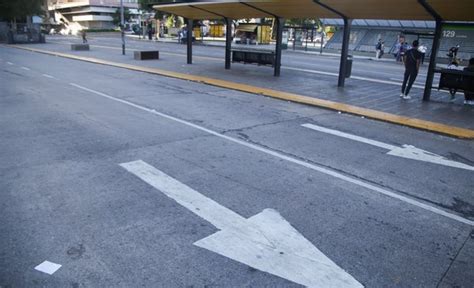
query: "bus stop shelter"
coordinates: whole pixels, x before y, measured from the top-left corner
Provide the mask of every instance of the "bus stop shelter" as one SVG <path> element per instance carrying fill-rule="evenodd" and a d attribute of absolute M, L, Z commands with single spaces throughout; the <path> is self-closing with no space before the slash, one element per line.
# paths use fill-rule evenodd
<path fill-rule="evenodd" d="M 422 100 L 429 101 L 435 72 L 436 59 L 442 34 L 443 24 L 462 21 L 474 21 L 474 1 L 470 0 L 400 0 L 396 1 L 380 0 L 233 0 L 207 1 L 189 1 L 185 3 L 164 4 L 152 6 L 157 10 L 181 16 L 187 19 L 187 26 L 192 28 L 193 20 L 224 20 L 227 25 L 225 57 L 225 68 L 230 70 L 231 62 L 231 21 L 246 18 L 274 18 L 276 25 L 276 39 L 274 76 L 280 76 L 282 36 L 284 23 L 284 19 L 291 18 L 340 18 L 344 21 L 343 36 L 338 81 L 338 86 L 343 87 L 345 83 L 350 32 L 352 20 L 357 19 L 402 20 L 434 20 L 436 24 L 426 83 Z M 187 63 L 192 65 L 192 33 L 187 33 Z"/>

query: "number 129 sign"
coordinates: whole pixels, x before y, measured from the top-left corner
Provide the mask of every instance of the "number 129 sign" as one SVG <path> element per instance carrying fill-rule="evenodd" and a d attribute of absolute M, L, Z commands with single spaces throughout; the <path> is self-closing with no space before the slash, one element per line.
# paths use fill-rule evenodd
<path fill-rule="evenodd" d="M 443 33 L 443 37 L 448 38 L 454 38 L 456 34 L 456 32 L 452 30 L 444 30 Z"/>

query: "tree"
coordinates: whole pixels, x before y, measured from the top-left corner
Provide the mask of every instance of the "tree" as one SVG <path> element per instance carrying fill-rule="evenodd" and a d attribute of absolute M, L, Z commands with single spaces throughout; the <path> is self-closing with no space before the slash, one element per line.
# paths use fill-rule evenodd
<path fill-rule="evenodd" d="M 138 1 L 140 8 L 141 9 L 147 11 L 151 11 L 153 10 L 152 5 L 156 3 L 158 1 L 148 0 L 140 0 Z"/>
<path fill-rule="evenodd" d="M 1 18 L 7 21 L 12 21 L 16 19 L 20 19 L 24 18 L 28 16 L 39 15 L 43 15 L 46 13 L 43 9 L 44 0 L 17 0 L 13 1 L 7 0 L 2 0 L 0 3 L 0 18 Z"/>
<path fill-rule="evenodd" d="M 152 6 L 155 4 L 166 3 L 178 3 L 189 2 L 191 1 L 181 0 L 139 0 L 138 2 L 140 5 L 141 9 L 149 11 L 152 10 Z"/>
<path fill-rule="evenodd" d="M 118 26 L 121 24 L 121 10 L 122 9 L 118 8 L 117 9 L 113 15 L 113 23 Z M 127 22 L 130 18 L 130 12 L 128 8 L 124 7 L 124 22 Z"/>
<path fill-rule="evenodd" d="M 286 21 L 286 25 L 291 26 L 310 27 L 320 27 L 320 20 L 316 18 L 293 18 L 291 19 L 287 19 Z"/>
<path fill-rule="evenodd" d="M 167 14 L 161 11 L 154 10 L 152 7 L 154 4 L 159 4 L 162 2 L 168 3 L 171 2 L 173 2 L 169 0 L 164 1 L 156 0 L 139 0 L 138 2 L 140 6 L 140 10 L 141 9 L 148 12 L 155 12 L 155 14 L 154 18 L 158 20 L 163 20 Z M 174 2 L 181 2 L 179 1 L 173 1 Z"/>
<path fill-rule="evenodd" d="M 171 14 L 172 15 L 167 16 L 166 20 L 165 21 L 165 26 L 169 28 L 173 27 L 177 27 L 180 28 L 184 23 L 184 21 L 182 17 Z"/>

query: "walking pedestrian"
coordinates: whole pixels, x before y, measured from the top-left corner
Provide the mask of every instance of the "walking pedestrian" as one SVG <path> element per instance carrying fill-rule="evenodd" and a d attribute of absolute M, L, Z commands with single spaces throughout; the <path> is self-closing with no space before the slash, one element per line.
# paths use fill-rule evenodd
<path fill-rule="evenodd" d="M 447 69 L 452 70 L 459 70 L 459 63 L 458 59 L 454 59 L 447 67 Z M 455 99 L 455 95 L 457 91 L 457 89 L 455 88 L 449 88 L 449 90 L 451 97 L 451 101 L 454 101 Z"/>
<path fill-rule="evenodd" d="M 376 57 L 374 58 L 378 59 L 380 58 L 380 54 L 382 49 L 382 39 L 379 39 L 377 44 L 375 46 L 376 53 Z"/>
<path fill-rule="evenodd" d="M 460 46 L 459 44 L 450 48 L 447 55 L 448 57 L 448 63 L 451 63 L 455 58 L 456 60 L 457 54 Z"/>
<path fill-rule="evenodd" d="M 152 24 L 150 21 L 147 25 L 147 29 L 148 39 L 151 40 L 152 40 L 152 33 L 153 35 L 152 30 Z"/>
<path fill-rule="evenodd" d="M 424 64 L 424 61 L 426 53 L 428 49 L 425 45 L 419 45 L 418 50 L 421 54 L 422 56 L 421 60 L 421 64 Z"/>
<path fill-rule="evenodd" d="M 87 36 L 86 33 L 85 29 L 82 29 L 81 31 L 82 41 L 83 39 L 83 44 L 89 43 L 88 42 L 86 36 Z"/>
<path fill-rule="evenodd" d="M 411 49 L 405 52 L 405 54 L 403 57 L 403 62 L 405 65 L 405 69 L 404 78 L 401 91 L 400 97 L 407 100 L 412 98 L 408 95 L 413 84 L 417 76 L 419 70 L 421 59 L 421 53 L 417 50 L 419 44 L 417 40 L 414 40 Z"/>

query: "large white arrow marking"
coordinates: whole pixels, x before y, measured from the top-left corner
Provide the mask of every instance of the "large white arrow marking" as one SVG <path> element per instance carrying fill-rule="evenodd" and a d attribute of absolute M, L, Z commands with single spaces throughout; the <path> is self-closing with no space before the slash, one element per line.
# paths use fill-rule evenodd
<path fill-rule="evenodd" d="M 262 271 L 270 273 L 302 285 L 313 287 L 363 287 L 359 282 L 329 259 L 285 220 L 276 210 L 268 209 L 248 219 L 244 218 L 240 215 L 167 175 L 141 160 L 130 162 L 119 165 L 160 191 L 197 215 L 211 223 L 221 231 L 193 243 L 196 245 L 227 257 Z"/>
<path fill-rule="evenodd" d="M 457 168 L 469 170 L 474 171 L 474 167 L 458 162 L 447 159 L 441 156 L 415 147 L 410 145 L 403 145 L 400 147 L 369 139 L 354 135 L 335 130 L 330 129 L 312 124 L 302 124 L 302 126 L 308 128 L 321 132 L 345 138 L 390 150 L 387 154 L 400 157 L 442 165 Z"/>

